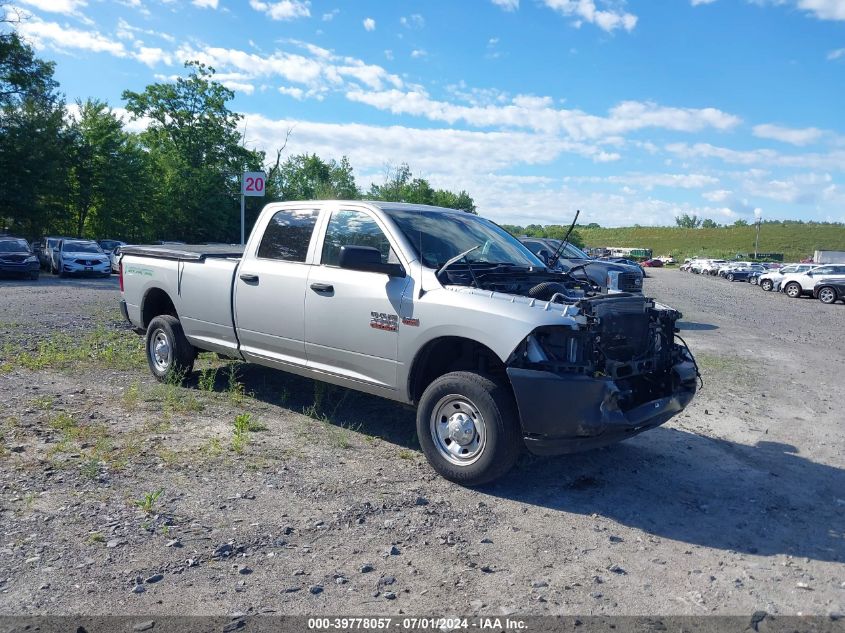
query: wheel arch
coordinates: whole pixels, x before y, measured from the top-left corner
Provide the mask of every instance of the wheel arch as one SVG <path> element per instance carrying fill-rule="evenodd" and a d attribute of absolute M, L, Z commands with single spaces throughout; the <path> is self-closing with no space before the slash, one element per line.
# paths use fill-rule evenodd
<path fill-rule="evenodd" d="M 166 291 L 156 286 L 148 289 L 145 293 L 141 303 L 141 316 L 143 329 L 146 329 L 154 318 L 161 315 L 166 314 L 178 319 L 179 318 L 174 303 Z"/>
<path fill-rule="evenodd" d="M 465 370 L 470 371 L 477 371 L 483 374 L 502 376 L 509 383 L 505 369 L 505 364 L 491 348 L 476 340 L 460 336 L 441 336 L 427 342 L 415 355 L 408 375 L 407 390 L 408 400 L 413 403 L 418 403 L 427 386 L 439 377 L 449 372 Z"/>

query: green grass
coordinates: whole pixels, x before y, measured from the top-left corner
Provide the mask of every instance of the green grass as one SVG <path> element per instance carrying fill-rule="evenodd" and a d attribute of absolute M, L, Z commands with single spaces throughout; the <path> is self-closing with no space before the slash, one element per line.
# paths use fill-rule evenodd
<path fill-rule="evenodd" d="M 248 413 L 237 414 L 235 418 L 233 427 L 232 448 L 236 453 L 241 454 L 244 450 L 249 441 L 250 426 L 252 423 L 252 415 Z"/>
<path fill-rule="evenodd" d="M 146 514 L 152 514 L 154 510 L 157 501 L 163 492 L 163 488 L 156 491 L 145 493 L 142 497 L 134 501 L 134 505 L 140 509 Z"/>
<path fill-rule="evenodd" d="M 738 254 L 753 254 L 756 230 L 754 226 L 740 227 L 729 226 L 712 229 L 686 229 L 671 227 L 577 228 L 588 247 L 640 247 L 652 249 L 654 256 L 671 255 L 680 261 L 684 258 L 698 255 L 733 259 Z M 760 230 L 759 251 L 766 253 L 783 253 L 786 261 L 796 261 L 812 255 L 815 250 L 845 250 L 845 226 L 810 223 L 763 223 Z"/>
<path fill-rule="evenodd" d="M 61 333 L 52 334 L 48 340 L 39 341 L 33 349 L 14 344 L 5 344 L 0 352 L 0 370 L 7 371 L 19 367 L 35 370 L 50 369 L 75 369 L 93 366 L 105 366 L 112 369 L 127 370 L 143 367 L 145 363 L 142 340 L 128 331 L 114 330 L 101 325 L 91 330 L 75 334 Z"/>

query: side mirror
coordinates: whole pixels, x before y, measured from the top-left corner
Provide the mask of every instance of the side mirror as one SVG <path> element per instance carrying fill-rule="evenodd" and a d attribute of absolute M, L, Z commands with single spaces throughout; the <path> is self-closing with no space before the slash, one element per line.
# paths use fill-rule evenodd
<path fill-rule="evenodd" d="M 386 263 L 381 263 L 381 254 L 379 250 L 373 247 L 345 245 L 341 247 L 339 255 L 339 265 L 341 268 L 366 272 L 372 272 L 386 274 L 393 277 L 406 277 L 405 271 L 400 264 Z"/>
<path fill-rule="evenodd" d="M 811 270 L 809 271 L 807 271 L 806 275 L 810 277 L 812 277 L 814 276 L 814 272 Z"/>

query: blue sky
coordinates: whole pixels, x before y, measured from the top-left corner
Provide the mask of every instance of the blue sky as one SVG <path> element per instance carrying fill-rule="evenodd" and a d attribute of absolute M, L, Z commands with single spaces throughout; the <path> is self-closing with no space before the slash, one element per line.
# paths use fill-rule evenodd
<path fill-rule="evenodd" d="M 327 159 L 349 155 L 361 186 L 382 180 L 387 167 L 403 161 L 437 187 L 469 190 L 483 214 L 503 223 L 565 223 L 579 207 L 584 221 L 605 225 L 672 224 L 678 213 L 695 213 L 722 223 L 751 218 L 761 208 L 765 218 L 845 221 L 845 0 L 333 0 L 15 0 L 27 17 L 18 28 L 42 56 L 57 61 L 57 77 L 69 100 L 94 96 L 122 109 L 121 92 L 178 76 L 186 59 L 198 59 L 215 66 L 222 81 L 237 92 L 233 107 L 244 115 L 246 142 L 274 154 L 292 128 L 287 153 L 315 152 Z"/>

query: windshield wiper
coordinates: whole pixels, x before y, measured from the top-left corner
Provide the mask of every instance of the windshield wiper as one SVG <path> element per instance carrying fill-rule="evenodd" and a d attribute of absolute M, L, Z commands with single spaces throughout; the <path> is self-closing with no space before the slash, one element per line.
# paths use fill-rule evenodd
<path fill-rule="evenodd" d="M 478 288 L 478 281 L 469 261 L 465 256 L 481 247 L 477 245 L 451 258 L 440 267 L 436 272 L 436 276 L 440 276 L 441 273 L 445 271 L 448 267 L 464 258 L 465 260 L 469 271 L 472 277 L 475 287 Z"/>
<path fill-rule="evenodd" d="M 549 260 L 547 266 L 552 269 L 560 257 L 565 247 L 568 243 L 569 238 L 576 224 L 578 218 L 580 214 L 580 210 L 576 210 L 575 216 L 563 240 L 553 255 Z"/>

